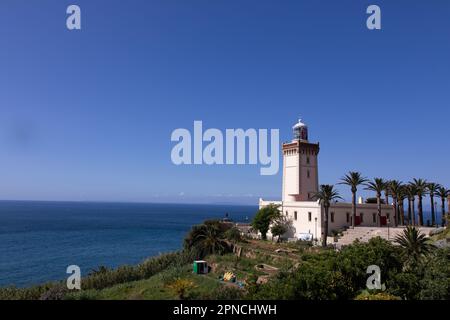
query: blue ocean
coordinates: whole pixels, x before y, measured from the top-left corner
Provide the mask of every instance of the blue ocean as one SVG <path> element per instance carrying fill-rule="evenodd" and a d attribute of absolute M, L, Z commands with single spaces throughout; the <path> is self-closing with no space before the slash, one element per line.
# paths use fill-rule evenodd
<path fill-rule="evenodd" d="M 121 203 L 63 202 L 0 201 L 0 286 L 14 285 L 20 287 L 66 278 L 66 268 L 70 265 L 78 265 L 84 275 L 101 265 L 111 267 L 127 264 L 136 264 L 151 256 L 180 249 L 184 237 L 192 225 L 200 223 L 206 219 L 224 217 L 226 213 L 236 222 L 250 221 L 256 211 L 258 206 L 214 205 Z"/>

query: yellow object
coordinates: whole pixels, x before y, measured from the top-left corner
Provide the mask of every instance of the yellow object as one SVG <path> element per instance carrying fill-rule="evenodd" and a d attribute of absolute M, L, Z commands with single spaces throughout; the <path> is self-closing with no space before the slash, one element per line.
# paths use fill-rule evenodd
<path fill-rule="evenodd" d="M 225 281 L 229 281 L 233 278 L 235 278 L 235 275 L 231 272 L 226 272 L 223 277 L 223 278 Z"/>

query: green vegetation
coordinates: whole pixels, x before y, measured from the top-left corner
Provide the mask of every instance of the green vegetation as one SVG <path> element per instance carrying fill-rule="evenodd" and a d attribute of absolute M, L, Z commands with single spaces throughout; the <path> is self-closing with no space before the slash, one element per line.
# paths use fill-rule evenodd
<path fill-rule="evenodd" d="M 427 258 L 431 252 L 434 247 L 430 244 L 429 244 L 424 234 L 419 232 L 415 227 L 408 226 L 401 235 L 397 236 L 395 242 L 399 244 L 403 249 L 401 253 L 401 256 L 404 261 L 405 269 L 413 268 L 423 263 L 423 259 Z"/>
<path fill-rule="evenodd" d="M 386 182 L 381 178 L 374 178 L 374 180 L 366 183 L 366 190 L 368 190 L 372 191 L 376 193 L 376 196 L 375 203 L 377 203 L 377 223 L 380 228 L 381 226 L 381 206 L 382 202 L 381 195 L 383 191 L 386 187 Z M 367 201 L 366 201 L 366 203 L 372 203 Z"/>
<path fill-rule="evenodd" d="M 229 249 L 228 243 L 225 241 L 226 233 L 232 226 L 230 223 L 223 223 L 217 220 L 209 220 L 200 225 L 193 226 L 191 230 L 184 241 L 184 246 L 185 250 L 193 250 L 198 258 L 202 257 L 209 254 L 215 254 L 217 253 L 222 254 L 228 251 Z"/>
<path fill-rule="evenodd" d="M 151 258 L 136 266 L 123 266 L 113 270 L 101 266 L 82 279 L 82 291 L 69 291 L 61 282 L 21 289 L 15 288 L 0 288 L 0 299 L 41 299 L 45 300 L 60 299 L 82 300 L 91 299 L 176 299 L 185 300 L 208 299 L 287 299 L 320 300 L 355 299 L 359 300 L 434 299 L 450 299 L 450 249 L 431 246 L 429 242 L 449 235 L 449 228 L 430 239 L 426 238 L 413 227 L 408 227 L 394 244 L 380 238 L 373 238 L 367 243 L 356 242 L 337 251 L 329 247 L 315 247 L 309 242 L 276 243 L 262 240 L 243 240 L 231 224 L 218 221 L 207 221 L 203 224 L 194 227 L 186 237 L 184 250 Z M 366 285 L 369 275 L 366 268 L 371 265 L 379 266 L 381 274 L 382 290 L 368 290 Z M 200 254 L 208 262 L 210 273 L 199 275 L 192 272 L 192 263 Z M 235 281 L 224 281 L 223 277 L 226 272 L 234 273 Z M 211 233 L 217 237 L 215 241 L 207 240 Z"/>
<path fill-rule="evenodd" d="M 369 180 L 361 175 L 361 173 L 357 172 L 356 172 L 351 171 L 343 177 L 342 176 L 340 184 L 348 185 L 351 189 L 352 195 L 352 225 L 353 229 L 355 227 L 356 213 L 356 194 L 358 186 L 367 182 Z"/>
<path fill-rule="evenodd" d="M 325 211 L 324 220 L 324 233 L 322 236 L 322 246 L 325 247 L 327 246 L 328 225 L 329 209 L 330 206 L 332 201 L 339 199 L 341 199 L 338 192 L 334 189 L 334 186 L 330 185 L 321 185 L 320 188 L 319 192 L 317 192 L 314 196 L 314 198 L 320 201 L 323 206 Z"/>
<path fill-rule="evenodd" d="M 261 238 L 266 241 L 267 237 L 267 233 L 269 230 L 271 223 L 277 219 L 280 215 L 279 206 L 270 204 L 270 205 L 264 207 L 259 210 L 256 214 L 252 222 L 253 228 L 261 233 Z"/>

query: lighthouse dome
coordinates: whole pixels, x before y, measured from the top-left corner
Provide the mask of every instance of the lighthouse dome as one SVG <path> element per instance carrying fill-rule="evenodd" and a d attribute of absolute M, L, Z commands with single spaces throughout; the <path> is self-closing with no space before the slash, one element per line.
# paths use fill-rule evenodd
<path fill-rule="evenodd" d="M 308 128 L 306 124 L 302 122 L 302 119 L 299 119 L 297 123 L 293 126 L 294 139 L 297 140 L 302 140 L 307 141 L 308 139 Z"/>

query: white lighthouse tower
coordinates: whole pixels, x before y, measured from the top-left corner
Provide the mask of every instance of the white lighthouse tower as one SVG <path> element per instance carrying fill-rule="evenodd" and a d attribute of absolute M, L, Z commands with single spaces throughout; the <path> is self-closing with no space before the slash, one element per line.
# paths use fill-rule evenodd
<path fill-rule="evenodd" d="M 318 163 L 319 143 L 310 143 L 308 140 L 308 126 L 300 119 L 293 127 L 293 131 L 294 139 L 288 143 L 284 143 L 282 147 L 283 153 L 283 175 L 282 198 L 282 202 L 313 201 L 312 197 L 318 190 L 319 183 L 318 176 Z"/>
<path fill-rule="evenodd" d="M 259 200 L 259 207 L 262 208 L 268 205 L 277 205 L 284 216 L 292 222 L 292 227 L 283 237 L 287 239 L 291 238 L 300 239 L 315 239 L 319 240 L 326 235 L 330 235 L 332 230 L 339 231 L 348 228 L 352 223 L 352 203 L 338 202 L 330 204 L 328 222 L 328 230 L 324 229 L 323 217 L 325 213 L 322 203 L 313 198 L 319 188 L 318 171 L 318 163 L 319 143 L 309 142 L 308 129 L 307 125 L 300 119 L 293 127 L 293 141 L 282 144 L 283 161 L 282 201 Z M 378 217 L 378 211 L 377 204 L 366 203 L 357 203 L 357 225 L 375 227 L 380 223 L 383 226 L 394 223 L 389 218 L 394 216 L 394 207 L 387 204 L 382 204 L 381 217 Z"/>

